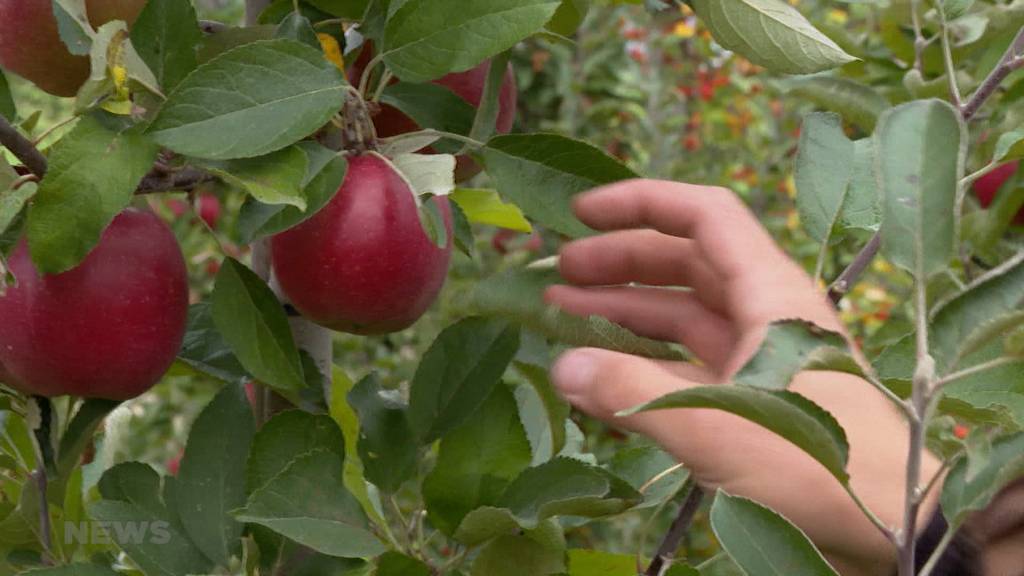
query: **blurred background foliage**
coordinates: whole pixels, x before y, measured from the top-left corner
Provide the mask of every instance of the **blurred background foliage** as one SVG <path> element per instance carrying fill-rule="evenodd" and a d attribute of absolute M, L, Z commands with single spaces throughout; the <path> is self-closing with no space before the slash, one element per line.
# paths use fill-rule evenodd
<path fill-rule="evenodd" d="M 794 201 L 793 160 L 798 143 L 801 117 L 815 105 L 795 95 L 798 81 L 770 76 L 751 63 L 719 48 L 686 6 L 653 12 L 643 5 L 616 5 L 598 1 L 573 43 L 556 39 L 533 40 L 518 47 L 513 58 L 520 90 L 517 132 L 554 131 L 593 142 L 646 176 L 729 187 L 742 196 L 786 251 L 812 271 L 819 247 L 802 232 Z M 556 254 L 561 239 L 540 229 L 533 235 L 479 227 L 473 258 L 457 254 L 444 295 L 437 306 L 411 330 L 383 337 L 335 336 L 335 361 L 355 379 L 375 371 L 389 387 L 399 389 L 412 376 L 420 354 L 442 328 L 464 313 L 459 295 L 480 280 L 504 269 Z M 192 421 L 219 385 L 177 365 L 160 386 L 117 410 L 108 422 L 86 480 L 119 461 L 138 460 L 173 469 Z M 907 61 L 908 32 L 876 19 L 881 10 L 872 4 L 804 0 L 794 1 L 811 20 L 864 62 L 844 68 L 843 74 L 874 86 L 894 102 L 910 98 L 899 61 Z M 189 259 L 194 302 L 207 294 L 224 254 L 245 258 L 248 250 L 239 243 L 234 221 L 242 196 L 213 186 L 193 198 L 145 197 L 144 201 L 170 221 Z M 843 305 L 842 315 L 857 336 L 874 349 L 907 332 L 907 311 L 902 307 L 910 281 L 880 259 Z M 593 523 L 569 533 L 575 545 L 630 554 L 656 545 L 674 509 L 655 512 L 640 510 L 606 522 Z M 13 78 L 14 95 L 34 137 L 45 135 L 43 146 L 59 137 L 71 113 L 69 102 L 45 95 L 24 82 Z M 584 448 L 603 462 L 640 442 L 578 417 Z M 243 0 L 195 0 L 202 18 L 229 23 L 242 21 Z M 699 515 L 686 547 L 693 559 L 712 557 L 716 547 L 705 516 Z M 200 222 L 195 209 L 201 195 L 216 195 L 224 208 L 212 231 Z M 961 52 L 976 59 L 980 73 L 993 64 L 1006 45 L 973 46 L 967 41 Z M 835 277 L 866 237 L 851 237 L 832 253 L 844 256 L 825 265 L 824 278 Z M 1010 79 L 1004 103 L 1024 96 L 1023 70 Z M 991 113 L 1007 116 L 987 126 L 1019 122 L 1021 113 L 1006 107 Z M 960 33 L 967 39 L 976 32 L 967 21 Z M 942 63 L 926 60 L 926 71 L 936 72 Z M 976 134 L 971 136 L 985 142 L 990 135 Z M 974 158 L 971 171 L 984 162 Z"/>

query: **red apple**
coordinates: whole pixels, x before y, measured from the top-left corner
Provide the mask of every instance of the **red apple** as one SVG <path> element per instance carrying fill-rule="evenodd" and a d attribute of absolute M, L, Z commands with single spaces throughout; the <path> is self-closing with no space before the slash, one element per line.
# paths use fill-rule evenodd
<path fill-rule="evenodd" d="M 129 208 L 115 218 L 93 251 L 75 269 L 56 275 L 39 276 L 23 240 L 8 261 L 19 283 L 0 298 L 0 359 L 10 376 L 9 385 L 25 393 L 50 397 L 66 395 L 121 400 L 136 397 L 154 385 L 171 365 L 181 345 L 186 326 L 188 303 L 188 286 L 184 259 L 172 231 L 154 214 Z"/>
<path fill-rule="evenodd" d="M 180 470 L 181 461 L 184 455 L 184 450 L 178 454 L 178 455 L 167 462 L 166 466 L 168 474 L 173 477 L 177 476 Z"/>
<path fill-rule="evenodd" d="M 1014 161 L 1002 165 L 991 172 L 980 178 L 974 184 L 974 192 L 982 207 L 986 208 L 992 204 L 1002 186 L 1012 177 L 1013 177 L 1019 168 L 1020 161 Z M 1014 221 L 1015 225 L 1024 225 L 1024 208 L 1017 215 Z"/>
<path fill-rule="evenodd" d="M 464 72 L 450 74 L 432 82 L 448 88 L 475 108 L 480 105 L 490 67 L 489 60 L 472 69 Z M 409 117 L 398 109 L 388 105 L 382 105 L 373 118 L 378 136 L 382 138 L 418 131 L 422 129 Z M 502 134 L 510 132 L 515 120 L 517 105 L 517 86 L 513 68 L 509 65 L 499 96 L 499 111 L 496 123 L 496 130 Z M 370 60 L 373 49 L 372 44 L 368 44 L 349 72 L 349 79 L 354 85 L 358 85 L 365 66 Z M 457 181 L 465 181 L 479 173 L 480 169 L 472 160 L 466 157 L 459 157 L 456 173 Z"/>
<path fill-rule="evenodd" d="M 166 204 L 170 210 L 172 214 L 176 217 L 180 217 L 184 215 L 188 210 L 188 205 L 185 201 L 178 199 L 171 199 L 166 201 Z"/>
<path fill-rule="evenodd" d="M 351 158 L 344 184 L 329 204 L 311 219 L 271 239 L 271 250 L 273 269 L 283 291 L 295 308 L 312 321 L 335 330 L 360 334 L 381 334 L 401 330 L 411 325 L 429 308 L 442 288 L 450 261 L 452 229 L 450 210 L 447 199 L 435 199 L 446 221 L 449 241 L 444 249 L 438 247 L 423 231 L 415 198 L 406 181 L 381 157 L 372 154 Z"/>
<path fill-rule="evenodd" d="M 89 75 L 90 64 L 88 56 L 75 56 L 70 53 L 60 38 L 52 6 L 52 0 L 0 0 L 0 66 L 29 80 L 45 91 L 58 96 L 73 96 Z M 95 28 L 113 20 L 124 20 L 130 24 L 134 22 L 147 0 L 87 0 L 86 7 L 90 22 Z"/>
<path fill-rule="evenodd" d="M 215 229 L 221 214 L 221 205 L 220 201 L 216 196 L 209 194 L 203 194 L 198 197 L 198 213 L 200 217 L 211 229 Z"/>

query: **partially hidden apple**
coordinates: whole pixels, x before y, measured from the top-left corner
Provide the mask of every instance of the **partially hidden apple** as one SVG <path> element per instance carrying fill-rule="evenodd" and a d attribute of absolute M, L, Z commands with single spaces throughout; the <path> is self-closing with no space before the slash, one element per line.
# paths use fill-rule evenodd
<path fill-rule="evenodd" d="M 89 57 L 72 55 L 60 38 L 51 0 L 0 0 L 0 66 L 25 78 L 46 92 L 59 96 L 73 96 L 89 76 L 90 69 Z M 134 22 L 145 5 L 146 0 L 86 0 L 86 9 L 91 25 L 97 27 L 114 20 L 124 20 L 130 25 Z"/>
<path fill-rule="evenodd" d="M 199 216 L 211 229 L 215 229 L 220 218 L 222 210 L 220 200 L 215 196 L 211 194 L 201 194 L 198 198 L 198 212 Z"/>
<path fill-rule="evenodd" d="M 273 270 L 284 293 L 295 308 L 311 321 L 334 330 L 366 335 L 388 333 L 404 329 L 417 321 L 436 299 L 445 281 L 452 250 L 452 223 L 448 199 L 434 198 L 446 222 L 448 242 L 445 248 L 438 247 L 423 229 L 416 200 L 406 181 L 380 156 L 370 154 L 351 158 L 344 183 L 330 203 L 309 220 L 270 239 Z"/>
<path fill-rule="evenodd" d="M 1000 189 L 1019 169 L 1020 161 L 1014 161 L 1002 165 L 991 172 L 980 178 L 974 184 L 974 193 L 982 207 L 986 208 L 992 204 L 996 197 Z M 1024 225 L 1024 208 L 1015 217 L 1014 224 L 1019 225 Z"/>
<path fill-rule="evenodd" d="M 171 230 L 153 214 L 129 208 L 115 218 L 93 250 L 76 268 L 57 275 L 40 275 L 31 261 L 26 241 L 22 241 L 9 258 L 9 265 L 18 282 L 0 300 L 0 361 L 8 372 L 5 382 L 24 393 L 49 397 L 68 395 L 119 400 L 134 398 L 149 389 L 164 375 L 178 353 L 187 324 L 188 288 L 184 257 Z"/>
<path fill-rule="evenodd" d="M 468 71 L 449 74 L 432 82 L 448 89 L 477 109 L 481 103 L 491 63 L 489 60 Z M 385 138 L 422 130 L 414 120 L 393 106 L 383 104 L 373 116 L 373 122 L 379 137 Z M 509 64 L 499 95 L 499 110 L 496 122 L 496 132 L 503 134 L 510 132 L 515 121 L 517 106 L 517 86 L 513 68 Z M 349 71 L 349 81 L 358 86 L 363 72 L 372 57 L 373 47 L 369 42 Z M 459 156 L 455 178 L 461 182 L 473 177 L 481 170 L 470 158 Z M 433 152 L 429 147 L 426 151 Z"/>

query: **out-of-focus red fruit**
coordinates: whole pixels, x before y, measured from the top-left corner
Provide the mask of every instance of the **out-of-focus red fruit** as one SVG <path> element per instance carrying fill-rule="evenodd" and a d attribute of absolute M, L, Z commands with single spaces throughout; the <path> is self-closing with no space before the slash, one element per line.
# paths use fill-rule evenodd
<path fill-rule="evenodd" d="M 437 247 L 423 230 L 414 196 L 404 179 L 382 158 L 373 154 L 351 158 L 344 184 L 329 204 L 312 218 L 296 227 L 273 237 L 271 243 L 273 269 L 284 293 L 295 307 L 311 321 L 335 330 L 360 334 L 380 334 L 401 330 L 413 324 L 435 300 L 445 280 L 452 249 L 452 226 L 448 199 L 435 199 L 445 219 L 449 241 L 444 249 Z"/>
<path fill-rule="evenodd" d="M 166 465 L 167 470 L 169 475 L 175 477 L 177 476 L 180 470 L 181 461 L 183 457 L 183 452 L 177 456 L 168 461 Z"/>
<path fill-rule="evenodd" d="M 83 452 L 81 459 L 81 465 L 87 465 L 93 463 L 95 456 L 96 452 L 95 448 L 95 444 L 91 439 L 89 443 Z"/>
<path fill-rule="evenodd" d="M 973 187 L 974 193 L 982 206 L 986 208 L 992 204 L 1002 186 L 1012 177 L 1013 177 L 1019 168 L 1020 161 L 1014 161 L 1002 165 L 991 172 L 980 178 L 975 182 Z M 1015 217 L 1014 224 L 1019 225 L 1024 225 L 1024 208 Z"/>
<path fill-rule="evenodd" d="M 248 382 L 245 386 L 245 394 L 251 406 L 256 407 L 256 382 Z"/>
<path fill-rule="evenodd" d="M 500 254 L 504 255 L 517 250 L 533 253 L 538 252 L 543 246 L 543 240 L 539 233 L 534 232 L 524 239 L 522 233 L 516 231 L 505 229 L 501 229 L 496 232 L 492 238 L 492 247 Z"/>
<path fill-rule="evenodd" d="M 56 275 L 40 276 L 30 258 L 27 245 L 23 240 L 10 257 L 9 264 L 19 283 L 0 298 L 0 360 L 8 374 L 8 384 L 25 393 L 50 397 L 66 395 L 123 400 L 137 396 L 152 387 L 172 364 L 181 345 L 187 322 L 188 288 L 184 258 L 171 230 L 154 214 L 129 208 L 115 218 L 93 251 L 75 269 Z"/>
<path fill-rule="evenodd" d="M 206 262 L 205 266 L 205 270 L 208 276 L 212 278 L 216 276 L 219 272 L 221 267 L 221 262 L 215 259 L 211 259 Z"/>
<path fill-rule="evenodd" d="M 209 194 L 203 194 L 198 197 L 198 212 L 200 217 L 211 229 L 215 229 L 221 215 L 221 205 L 220 201 L 216 196 Z"/>
<path fill-rule="evenodd" d="M 489 60 L 474 68 L 464 72 L 450 74 L 432 82 L 445 87 L 474 107 L 479 107 L 482 100 L 490 65 Z M 423 129 L 399 109 L 383 104 L 373 118 L 378 137 L 384 138 L 417 131 Z M 499 110 L 496 122 L 496 132 L 503 134 L 510 132 L 514 123 L 517 109 L 517 86 L 513 68 L 509 65 L 499 96 Z M 366 66 L 372 57 L 373 49 L 372 43 L 368 43 L 348 73 L 349 81 L 354 85 L 358 85 Z M 461 182 L 471 178 L 480 172 L 480 167 L 468 157 L 459 156 L 455 178 Z M 430 147 L 423 152 L 434 152 Z"/>
<path fill-rule="evenodd" d="M 188 205 L 185 201 L 178 199 L 171 199 L 166 202 L 167 206 L 175 217 L 180 217 L 184 215 L 188 210 Z"/>
<path fill-rule="evenodd" d="M 965 439 L 969 434 L 970 430 L 967 426 L 960 424 L 954 425 L 953 432 L 954 436 L 961 440 Z"/>
<path fill-rule="evenodd" d="M 88 77 L 90 70 L 89 56 L 75 56 L 70 53 L 60 37 L 52 5 L 52 0 L 0 0 L 0 66 L 25 78 L 46 92 L 59 96 L 73 96 Z M 144 6 L 146 0 L 86 0 L 87 14 L 92 25 L 96 28 L 113 20 L 122 20 L 132 24 Z"/>

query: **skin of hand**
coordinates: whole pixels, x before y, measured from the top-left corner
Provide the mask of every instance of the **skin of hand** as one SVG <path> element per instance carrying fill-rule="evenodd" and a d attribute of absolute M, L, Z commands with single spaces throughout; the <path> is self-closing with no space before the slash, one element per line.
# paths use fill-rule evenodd
<path fill-rule="evenodd" d="M 771 321 L 800 318 L 831 330 L 844 331 L 833 308 L 803 269 L 783 252 L 744 204 L 729 190 L 650 180 L 635 180 L 615 184 L 580 195 L 573 205 L 579 220 L 604 234 L 570 242 L 561 250 L 560 271 L 568 284 L 549 287 L 544 299 L 572 315 L 601 315 L 646 337 L 681 343 L 694 353 L 703 364 L 662 362 L 599 349 L 574 349 L 562 355 L 551 370 L 558 390 L 578 409 L 605 422 L 651 437 L 691 470 L 702 486 L 751 498 L 779 512 L 805 531 L 842 575 L 849 576 L 891 574 L 896 563 L 893 545 L 875 528 L 826 469 L 789 442 L 757 425 L 721 411 L 694 409 L 652 411 L 621 419 L 615 414 L 677 390 L 700 385 L 726 383 L 757 350 Z M 844 373 L 805 372 L 790 386 L 833 414 L 846 431 L 850 446 L 848 469 L 854 491 L 887 526 L 902 526 L 909 430 L 899 410 L 867 381 Z M 938 490 L 933 490 L 922 506 L 918 523 L 921 531 L 936 509 Z M 922 485 L 940 471 L 940 461 L 926 452 L 922 468 Z"/>

